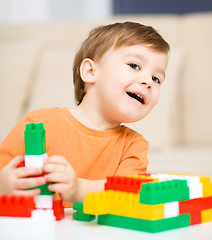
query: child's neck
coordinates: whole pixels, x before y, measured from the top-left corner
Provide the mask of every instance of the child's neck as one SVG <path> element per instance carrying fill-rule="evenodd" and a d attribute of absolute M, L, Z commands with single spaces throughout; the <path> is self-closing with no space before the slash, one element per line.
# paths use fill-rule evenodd
<path fill-rule="evenodd" d="M 69 109 L 72 115 L 79 121 L 84 125 L 92 129 L 96 130 L 103 131 L 114 128 L 120 125 L 120 123 L 107 121 L 98 111 L 95 111 L 95 109 L 89 107 L 88 105 L 81 103 L 81 104 L 77 106 L 74 108 Z"/>

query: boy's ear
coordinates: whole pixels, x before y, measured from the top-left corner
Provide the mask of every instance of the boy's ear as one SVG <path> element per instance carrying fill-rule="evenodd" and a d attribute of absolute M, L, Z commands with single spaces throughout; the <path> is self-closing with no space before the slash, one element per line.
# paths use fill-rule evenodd
<path fill-rule="evenodd" d="M 80 71 L 81 79 L 86 83 L 95 83 L 95 64 L 93 60 L 89 58 L 85 58 L 82 62 L 80 67 Z"/>

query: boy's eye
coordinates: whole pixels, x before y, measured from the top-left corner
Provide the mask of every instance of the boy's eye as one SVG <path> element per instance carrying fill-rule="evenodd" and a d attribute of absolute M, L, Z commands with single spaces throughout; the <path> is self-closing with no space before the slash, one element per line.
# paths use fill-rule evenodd
<path fill-rule="evenodd" d="M 134 63 L 127 64 L 130 66 L 130 67 L 136 70 L 140 70 L 140 67 L 138 65 Z"/>
<path fill-rule="evenodd" d="M 160 84 L 160 81 L 157 77 L 153 76 L 152 75 L 152 80 L 155 82 Z"/>

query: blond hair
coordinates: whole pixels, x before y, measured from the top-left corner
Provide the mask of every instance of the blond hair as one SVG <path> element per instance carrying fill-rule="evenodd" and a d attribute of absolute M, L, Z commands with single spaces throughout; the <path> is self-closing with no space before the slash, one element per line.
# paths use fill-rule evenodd
<path fill-rule="evenodd" d="M 138 23 L 130 22 L 125 22 L 123 23 L 116 23 L 108 25 L 102 26 L 96 28 L 91 31 L 88 37 L 82 44 L 75 57 L 73 67 L 73 79 L 75 90 L 75 98 L 78 105 L 80 104 L 86 92 L 83 80 L 81 79 L 80 72 L 80 67 L 82 62 L 85 58 L 89 58 L 96 62 L 100 60 L 104 53 L 109 50 L 113 45 L 115 49 L 125 46 L 129 46 L 143 44 L 155 51 L 164 53 L 168 53 L 169 49 L 170 49 L 169 45 L 155 29 L 150 26 L 146 26 Z"/>

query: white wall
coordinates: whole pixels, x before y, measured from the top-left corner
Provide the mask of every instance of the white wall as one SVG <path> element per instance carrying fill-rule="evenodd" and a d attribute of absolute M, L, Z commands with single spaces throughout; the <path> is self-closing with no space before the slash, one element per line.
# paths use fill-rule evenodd
<path fill-rule="evenodd" d="M 69 20 L 80 19 L 84 20 L 89 19 L 103 19 L 112 16 L 112 0 L 0 0 L 0 24 L 9 23 L 9 24 L 31 22 L 42 22 L 54 20 Z"/>

